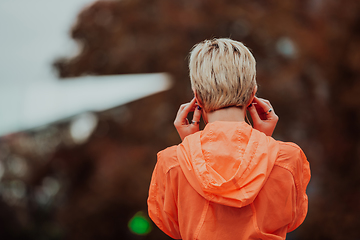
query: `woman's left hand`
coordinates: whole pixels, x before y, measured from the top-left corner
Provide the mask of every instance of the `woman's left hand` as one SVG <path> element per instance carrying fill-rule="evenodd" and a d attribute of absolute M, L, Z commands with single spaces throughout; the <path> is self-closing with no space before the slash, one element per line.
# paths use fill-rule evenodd
<path fill-rule="evenodd" d="M 174 125 L 182 141 L 187 136 L 196 132 L 199 131 L 199 124 L 201 116 L 201 108 L 196 104 L 196 100 L 194 97 L 189 103 L 183 104 L 180 107 L 174 122 Z M 187 118 L 187 117 L 190 112 L 194 112 L 193 116 L 193 120 L 190 124 Z"/>
<path fill-rule="evenodd" d="M 277 123 L 279 119 L 279 118 L 275 113 L 273 108 L 269 101 L 265 99 L 255 97 L 253 100 L 252 105 L 251 103 L 249 107 L 248 105 L 248 110 L 253 121 L 254 128 L 264 133 L 268 136 L 272 135 Z"/>

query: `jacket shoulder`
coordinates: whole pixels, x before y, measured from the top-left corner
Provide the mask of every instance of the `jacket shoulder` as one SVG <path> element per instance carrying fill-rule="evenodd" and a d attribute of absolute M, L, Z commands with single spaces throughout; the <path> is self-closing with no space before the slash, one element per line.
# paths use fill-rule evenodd
<path fill-rule="evenodd" d="M 306 157 L 302 150 L 297 144 L 289 142 L 279 142 L 279 147 L 278 158 L 274 164 L 285 169 L 291 172 L 295 180 L 296 185 L 297 184 L 304 179 L 309 182 L 310 176 L 310 167 Z"/>
<path fill-rule="evenodd" d="M 284 166 L 288 166 L 296 164 L 296 161 L 306 158 L 306 157 L 304 153 L 300 147 L 296 144 L 291 142 L 284 142 L 278 141 L 279 145 L 278 160 L 277 158 L 276 165 Z"/>
<path fill-rule="evenodd" d="M 177 156 L 177 147 L 176 145 L 167 148 L 157 153 L 157 164 L 162 166 L 163 172 L 165 174 L 171 169 L 177 166 L 179 166 L 179 162 Z"/>

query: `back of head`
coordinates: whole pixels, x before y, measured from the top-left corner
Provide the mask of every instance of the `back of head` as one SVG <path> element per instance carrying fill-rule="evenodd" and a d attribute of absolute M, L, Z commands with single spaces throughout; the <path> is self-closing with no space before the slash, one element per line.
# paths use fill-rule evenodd
<path fill-rule="evenodd" d="M 256 83 L 256 63 L 254 58 L 250 51 L 240 42 L 225 38 L 221 39 L 206 40 L 194 46 L 193 50 L 191 51 L 189 64 L 191 84 L 193 89 L 197 95 L 199 101 L 205 111 L 209 112 L 226 107 L 233 106 L 242 107 L 249 103 Z"/>

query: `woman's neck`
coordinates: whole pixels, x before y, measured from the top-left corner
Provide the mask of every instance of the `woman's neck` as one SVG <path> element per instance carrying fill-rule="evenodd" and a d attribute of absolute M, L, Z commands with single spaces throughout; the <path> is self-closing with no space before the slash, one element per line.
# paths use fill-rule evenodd
<path fill-rule="evenodd" d="M 229 107 L 227 108 L 223 108 L 212 112 L 206 113 L 204 114 L 206 119 L 205 120 L 209 123 L 217 121 L 225 121 L 240 122 L 245 121 L 245 117 L 246 111 L 244 107 L 243 108 L 237 107 Z"/>

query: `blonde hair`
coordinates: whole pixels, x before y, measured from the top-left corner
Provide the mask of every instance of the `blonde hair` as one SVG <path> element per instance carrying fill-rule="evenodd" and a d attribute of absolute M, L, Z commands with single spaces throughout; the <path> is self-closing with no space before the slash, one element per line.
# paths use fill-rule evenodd
<path fill-rule="evenodd" d="M 192 88 L 196 93 L 199 101 L 205 111 L 210 112 L 222 108 L 232 106 L 243 107 L 250 101 L 254 89 L 256 85 L 256 63 L 255 59 L 247 47 L 240 42 L 225 38 L 220 39 L 206 40 L 194 46 L 190 54 L 189 66 L 191 83 Z"/>

